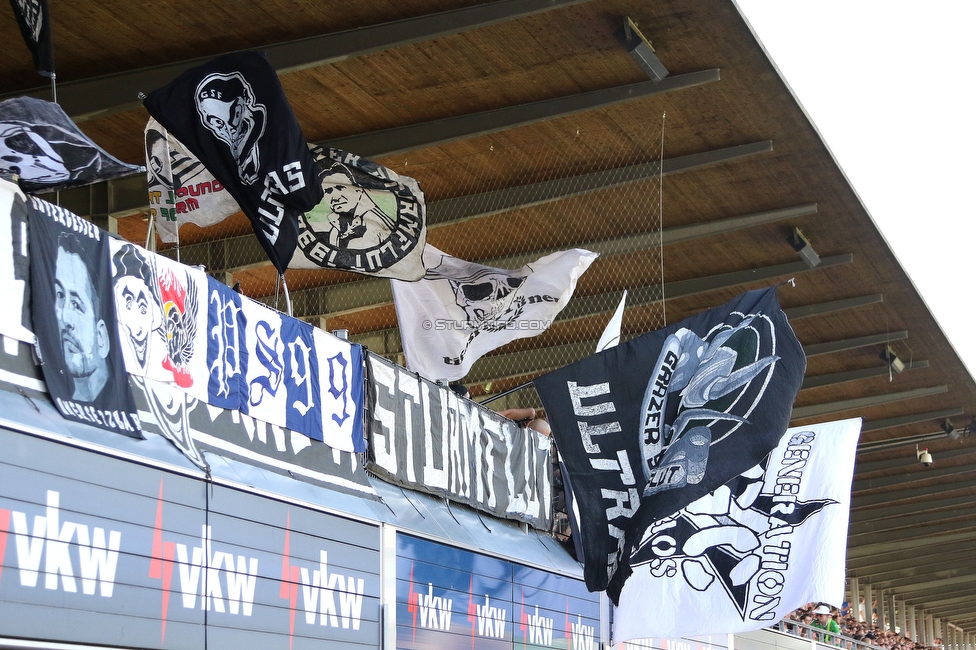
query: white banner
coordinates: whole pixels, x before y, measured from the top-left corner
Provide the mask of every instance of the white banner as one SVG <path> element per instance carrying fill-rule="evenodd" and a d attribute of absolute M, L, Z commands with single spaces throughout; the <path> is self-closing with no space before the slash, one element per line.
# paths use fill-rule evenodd
<path fill-rule="evenodd" d="M 184 223 L 191 223 L 203 227 L 215 224 L 240 211 L 238 204 L 202 163 L 178 140 L 167 132 L 155 119 L 150 118 L 145 130 L 146 165 L 150 208 L 155 219 L 155 228 L 163 242 L 172 243 L 179 241 L 178 230 Z"/>
<path fill-rule="evenodd" d="M 458 380 L 465 376 L 475 361 L 485 354 L 515 340 L 539 335 L 546 330 L 572 296 L 578 279 L 598 255 L 578 248 L 551 254 L 516 270 L 497 269 L 455 258 L 427 245 L 423 257 L 427 273 L 425 279 L 415 282 L 391 281 L 408 368 L 430 379 Z"/>
<path fill-rule="evenodd" d="M 768 460 L 668 518 L 657 521 L 647 528 L 630 561 L 635 573 L 625 583 L 614 613 L 613 644 L 646 637 L 666 638 L 710 634 L 738 633 L 767 627 L 804 603 L 818 601 L 839 605 L 843 602 L 846 547 L 855 452 L 861 426 L 860 418 L 789 429 Z"/>

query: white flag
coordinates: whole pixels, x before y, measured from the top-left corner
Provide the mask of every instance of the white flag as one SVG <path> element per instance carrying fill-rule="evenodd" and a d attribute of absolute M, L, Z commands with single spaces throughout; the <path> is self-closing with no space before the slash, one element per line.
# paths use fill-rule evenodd
<path fill-rule="evenodd" d="M 581 249 L 554 253 L 516 270 L 497 269 L 454 258 L 428 245 L 422 258 L 427 271 L 425 279 L 415 282 L 391 281 L 408 368 L 430 379 L 456 380 L 465 376 L 475 361 L 483 355 L 514 340 L 535 336 L 545 331 L 572 296 L 578 279 L 598 255 Z"/>
<path fill-rule="evenodd" d="M 648 637 L 667 638 L 709 634 L 738 633 L 767 627 L 805 603 L 816 601 L 840 605 L 844 596 L 845 562 L 853 469 L 861 422 L 860 418 L 789 429 L 765 462 L 675 514 L 648 527 L 630 561 L 635 573 L 625 582 L 614 615 L 613 643 Z"/>
<path fill-rule="evenodd" d="M 619 343 L 621 335 L 622 319 L 627 296 L 627 290 L 624 290 L 621 300 L 612 316 L 599 340 L 595 352 L 599 352 L 615 346 Z"/>
<path fill-rule="evenodd" d="M 145 130 L 146 163 L 150 205 L 154 212 L 156 229 L 163 242 L 172 243 L 178 241 L 178 229 L 185 223 L 191 223 L 203 227 L 215 224 L 240 211 L 240 207 L 230 194 L 221 184 L 193 154 L 154 119 L 150 118 Z"/>

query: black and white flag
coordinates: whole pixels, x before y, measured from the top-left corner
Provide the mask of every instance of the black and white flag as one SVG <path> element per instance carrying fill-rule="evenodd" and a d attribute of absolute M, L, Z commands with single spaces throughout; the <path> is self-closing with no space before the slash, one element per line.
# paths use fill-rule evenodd
<path fill-rule="evenodd" d="M 142 439 L 136 409 L 120 349 L 112 287 L 107 234 L 77 215 L 35 197 L 29 197 L 28 207 L 31 293 L 33 330 L 42 362 L 42 370 L 49 394 L 60 412 L 67 418 Z"/>
<path fill-rule="evenodd" d="M 227 190 L 187 148 L 169 133 L 154 119 L 150 118 L 145 129 L 146 162 L 149 203 L 156 231 L 163 242 L 174 243 L 179 241 L 178 230 L 184 223 L 192 223 L 203 228 L 218 223 L 240 211 L 240 207 Z"/>
<path fill-rule="evenodd" d="M 142 172 L 142 168 L 124 163 L 113 157 L 84 135 L 57 104 L 30 97 L 18 97 L 0 103 L 0 174 L 16 178 L 24 190 L 31 192 L 67 189 Z"/>
<path fill-rule="evenodd" d="M 366 159 L 338 149 L 312 146 L 319 168 L 319 178 L 324 194 L 323 202 L 299 218 L 298 250 L 289 268 L 315 269 L 334 268 L 369 275 L 413 281 L 423 278 L 425 271 L 422 256 L 426 241 L 426 205 L 423 193 L 416 181 Z"/>
<path fill-rule="evenodd" d="M 758 463 L 774 448 L 787 428 L 793 404 L 805 370 L 805 355 L 778 303 L 775 287 L 747 293 L 724 305 L 614 347 L 536 379 L 534 383 L 546 409 L 556 445 L 570 475 L 579 514 L 579 529 L 572 532 L 582 538 L 585 583 L 591 591 L 606 589 L 614 603 L 631 571 L 628 558 L 647 524 L 670 515 Z"/>
<path fill-rule="evenodd" d="M 392 281 L 393 291 L 408 368 L 429 379 L 460 380 L 481 356 L 514 340 L 536 336 L 545 331 L 574 294 L 578 279 L 598 255 L 587 250 L 575 249 L 551 254 L 515 270 L 494 268 L 451 257 L 428 244 L 422 256 L 427 270 L 425 279 L 417 282 Z"/>
<path fill-rule="evenodd" d="M 50 23 L 50 16 L 47 0 L 9 0 L 15 15 L 22 35 L 27 46 L 32 54 L 34 65 L 39 74 L 50 78 L 55 71 L 53 57 Z"/>
<path fill-rule="evenodd" d="M 808 602 L 840 603 L 844 600 L 845 570 L 851 491 L 856 448 L 861 426 L 860 418 L 789 429 L 768 458 L 673 515 L 653 522 L 641 532 L 639 543 L 630 559 L 634 573 L 624 586 L 613 616 L 613 644 L 649 637 L 666 638 L 745 632 L 769 626 Z"/>
<path fill-rule="evenodd" d="M 283 273 L 293 255 L 298 239 L 298 214 L 309 210 L 321 201 L 323 194 L 314 157 L 288 103 L 276 73 L 262 52 L 245 52 L 225 55 L 185 72 L 168 85 L 149 94 L 143 102 L 151 115 L 198 159 L 233 197 L 250 220 L 260 243 L 279 272 Z"/>

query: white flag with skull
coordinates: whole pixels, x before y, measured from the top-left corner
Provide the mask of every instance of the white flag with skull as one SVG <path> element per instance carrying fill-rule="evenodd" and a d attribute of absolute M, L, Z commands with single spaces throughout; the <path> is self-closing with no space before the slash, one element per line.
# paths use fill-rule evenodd
<path fill-rule="evenodd" d="M 515 270 L 493 268 L 455 258 L 427 244 L 423 254 L 426 277 L 418 282 L 391 281 L 408 368 L 430 379 L 458 380 L 464 377 L 481 356 L 514 340 L 536 336 L 546 330 L 573 295 L 578 279 L 598 255 L 593 252 L 577 249 L 554 253 Z"/>

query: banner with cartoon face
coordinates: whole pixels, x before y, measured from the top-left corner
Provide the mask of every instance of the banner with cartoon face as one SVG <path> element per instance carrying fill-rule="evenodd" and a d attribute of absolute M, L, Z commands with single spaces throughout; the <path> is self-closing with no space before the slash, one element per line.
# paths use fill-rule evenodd
<path fill-rule="evenodd" d="M 156 231 L 163 242 L 174 243 L 179 241 L 178 228 L 186 223 L 204 227 L 216 224 L 240 211 L 240 207 L 227 190 L 193 154 L 154 119 L 150 118 L 145 129 L 146 162 L 149 203 Z"/>
<path fill-rule="evenodd" d="M 789 422 L 793 402 L 801 384 L 806 365 L 804 353 L 778 303 L 775 287 L 749 292 L 724 305 L 603 351 L 533 381 L 546 409 L 555 442 L 570 477 L 580 520 L 573 534 L 581 537 L 584 554 L 584 575 L 589 589 L 604 590 L 615 601 L 630 572 L 629 557 L 646 524 L 670 515 L 759 462 L 778 443 Z"/>
<path fill-rule="evenodd" d="M 33 328 L 48 392 L 64 417 L 139 438 L 142 436 L 119 342 L 115 306 L 112 296 L 107 234 L 89 222 L 68 211 L 31 196 L 28 205 L 31 291 Z"/>
<path fill-rule="evenodd" d="M 457 380 L 463 378 L 480 357 L 514 340 L 535 336 L 544 332 L 573 295 L 578 280 L 598 255 L 580 248 L 551 254 L 515 270 L 493 268 L 452 257 L 429 245 L 422 254 L 427 271 L 424 279 L 417 282 L 392 281 L 394 297 L 408 368 L 430 379 Z"/>
<path fill-rule="evenodd" d="M 289 267 L 306 269 L 333 268 L 369 275 L 415 281 L 424 277 L 423 251 L 426 243 L 426 201 L 417 181 L 366 159 L 338 149 L 313 146 L 324 196 L 320 203 L 305 214 L 299 216 L 298 250 Z"/>
<path fill-rule="evenodd" d="M 283 273 L 294 252 L 298 234 L 298 214 L 309 210 L 321 201 L 323 194 L 314 157 L 291 110 L 275 71 L 262 52 L 244 52 L 225 55 L 185 72 L 168 85 L 149 94 L 143 102 L 149 113 L 202 163 L 231 195 L 250 220 L 259 241 L 278 271 Z"/>
<path fill-rule="evenodd" d="M 789 429 L 769 456 L 728 483 L 673 514 L 645 526 L 629 561 L 635 572 L 624 586 L 614 613 L 613 643 L 644 637 L 675 638 L 691 635 L 738 633 L 765 628 L 808 602 L 842 603 L 844 597 L 846 548 L 855 453 L 861 426 L 860 418 Z"/>
<path fill-rule="evenodd" d="M 30 97 L 18 97 L 0 103 L 0 173 L 9 176 L 16 176 L 19 183 L 26 191 L 35 192 L 50 190 L 62 190 L 129 175 L 143 171 L 140 167 L 123 163 L 109 154 L 82 133 L 57 104 Z"/>

